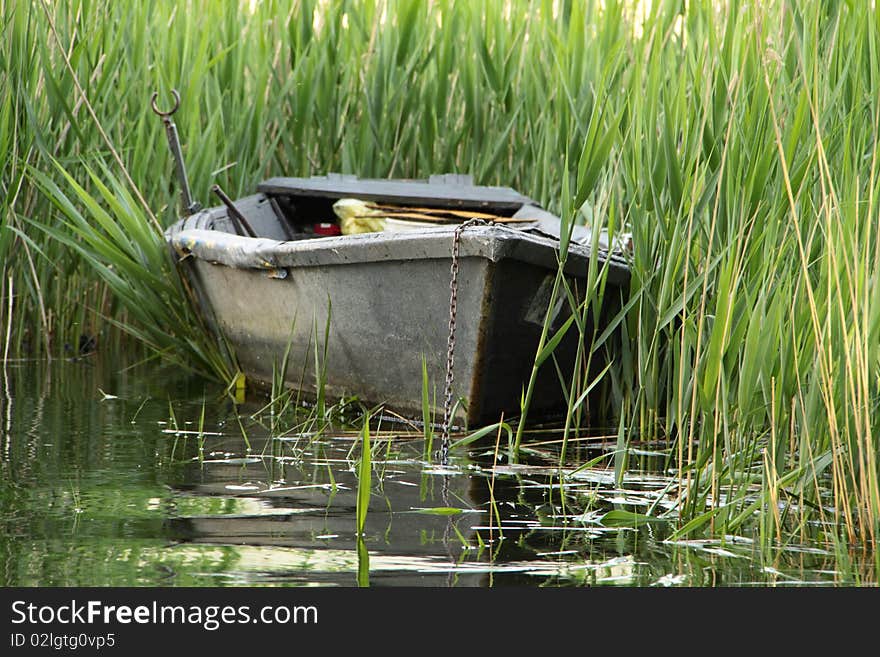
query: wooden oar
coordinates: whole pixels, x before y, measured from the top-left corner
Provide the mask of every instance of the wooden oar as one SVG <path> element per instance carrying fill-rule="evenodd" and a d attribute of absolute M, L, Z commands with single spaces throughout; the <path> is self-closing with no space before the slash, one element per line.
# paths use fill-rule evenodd
<path fill-rule="evenodd" d="M 365 204 L 372 209 L 381 211 L 383 216 L 394 218 L 411 219 L 439 223 L 455 223 L 461 219 L 483 219 L 497 223 L 515 223 L 536 221 L 536 219 L 524 217 L 509 217 L 474 211 L 455 210 L 442 208 L 405 207 L 400 206 L 382 205 L 374 203 Z"/>
<path fill-rule="evenodd" d="M 461 223 L 462 219 L 415 213 L 399 212 L 384 212 L 380 215 L 356 215 L 357 218 L 379 218 L 383 217 L 392 218 L 409 219 L 440 224 L 450 224 Z M 521 223 L 538 221 L 535 219 L 519 217 L 515 218 L 511 217 L 495 217 L 487 220 L 496 223 Z"/>
<path fill-rule="evenodd" d="M 506 218 L 493 214 L 476 211 L 457 210 L 448 208 L 438 208 L 422 207 L 404 206 L 386 205 L 369 202 L 366 204 L 370 207 L 389 212 L 403 211 L 434 215 L 441 214 L 450 215 L 467 219 L 474 218 L 493 220 L 500 218 Z"/>

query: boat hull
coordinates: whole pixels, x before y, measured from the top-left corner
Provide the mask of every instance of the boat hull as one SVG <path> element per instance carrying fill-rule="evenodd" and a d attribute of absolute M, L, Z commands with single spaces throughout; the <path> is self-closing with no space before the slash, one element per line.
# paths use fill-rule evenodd
<path fill-rule="evenodd" d="M 422 361 L 426 364 L 430 405 L 440 421 L 448 350 L 452 229 L 435 228 L 398 235 L 356 235 L 293 243 L 250 239 L 217 232 L 187 229 L 198 224 L 188 219 L 168 238 L 214 327 L 231 344 L 243 373 L 257 381 L 272 382 L 283 372 L 286 384 L 316 396 L 321 387 L 328 398 L 356 397 L 368 405 L 381 404 L 405 416 L 421 418 L 423 390 Z M 558 267 L 555 242 L 498 225 L 466 229 L 461 238 L 455 335 L 453 397 L 459 401 L 454 420 L 474 426 L 519 414 L 522 393 L 529 380 Z M 560 380 L 570 380 L 580 337 L 574 326 L 555 349 L 557 368 L 550 362 L 539 370 L 530 411 L 548 416 L 565 409 L 565 396 Z M 585 248 L 573 246 L 565 272 L 576 295 L 583 294 L 590 255 Z M 552 309 L 551 331 L 561 326 L 570 315 L 570 304 L 562 301 Z M 608 300 L 628 276 L 621 266 L 610 269 Z M 601 365 L 601 358 L 593 358 L 593 372 Z"/>

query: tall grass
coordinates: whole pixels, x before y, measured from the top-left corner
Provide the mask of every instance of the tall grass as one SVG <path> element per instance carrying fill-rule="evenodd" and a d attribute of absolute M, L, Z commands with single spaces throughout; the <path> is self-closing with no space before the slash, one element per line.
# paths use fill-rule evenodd
<path fill-rule="evenodd" d="M 626 110 L 616 148 L 620 163 L 608 169 L 608 209 L 619 207 L 634 233 L 632 308 L 626 319 L 627 339 L 619 367 L 611 371 L 624 414 L 639 437 L 675 436 L 681 482 L 681 513 L 690 531 L 706 521 L 718 532 L 738 532 L 756 511 L 765 510 L 777 541 L 802 536 L 812 520 L 832 521 L 854 542 L 874 542 L 880 518 L 874 411 L 877 402 L 878 352 L 876 163 L 878 118 L 877 42 L 880 14 L 864 6 L 830 3 L 772 3 L 767 6 L 731 2 L 720 7 L 692 5 L 681 17 L 659 6 L 644 23 L 639 56 L 630 62 Z"/>
<path fill-rule="evenodd" d="M 97 170 L 105 162 L 118 181 L 126 180 L 88 110 L 88 105 L 163 226 L 176 216 L 176 188 L 161 123 L 148 107 L 151 92 L 179 88 L 184 102 L 175 119 L 180 130 L 195 197 L 207 201 L 211 184 L 218 182 L 234 196 L 250 189 L 256 179 L 272 174 L 305 175 L 338 170 L 366 176 L 424 176 L 437 171 L 471 171 L 482 184 L 512 184 L 558 210 L 562 154 L 582 150 L 596 91 L 584 81 L 598 80 L 604 53 L 580 45 L 589 42 L 588 25 L 576 16 L 570 31 L 548 2 L 510 12 L 506 2 L 471 3 L 277 1 L 224 4 L 159 0 L 136 8 L 109 2 L 4 2 L 0 3 L 0 79 L 4 90 L 0 134 L 5 160 L 3 187 L 4 228 L 0 233 L 6 271 L 16 272 L 16 348 L 58 353 L 83 330 L 98 331 L 121 309 L 101 306 L 103 289 L 87 294 L 96 278 L 69 250 L 30 227 L 22 237 L 15 231 L 25 217 L 53 225 L 57 212 L 26 173 L 28 164 L 52 177 L 64 192 L 70 191 L 50 157 L 94 194 L 82 162 Z M 82 316 L 72 316 L 71 308 L 83 309 Z"/>
<path fill-rule="evenodd" d="M 873 543 L 880 525 L 876 427 L 880 346 L 877 137 L 880 126 L 880 10 L 867 3 L 773 1 L 762 3 L 661 0 L 651 3 L 489 0 L 485 3 L 273 0 L 253 4 L 158 0 L 146 3 L 0 1 L 0 157 L 4 162 L 0 193 L 0 281 L 14 304 L 0 303 L 0 326 L 11 325 L 12 351 L 58 355 L 82 330 L 99 331 L 109 317 L 137 327 L 145 323 L 99 280 L 59 192 L 106 238 L 113 231 L 97 220 L 112 205 L 99 186 L 122 190 L 124 180 L 66 66 L 65 53 L 100 123 L 163 226 L 175 217 L 176 193 L 161 124 L 148 108 L 151 91 L 179 88 L 184 102 L 177 117 L 195 195 L 204 201 L 216 181 L 236 196 L 266 174 L 307 175 L 336 170 L 366 176 L 420 177 L 443 171 L 471 172 L 481 184 L 510 184 L 566 217 L 632 231 L 632 280 L 620 313 L 612 365 L 598 382 L 582 374 L 565 385 L 572 409 L 565 431 L 575 431 L 587 415 L 586 388 L 596 386 L 604 412 L 620 418 L 622 449 L 630 438 L 672 440 L 670 463 L 680 474 L 680 532 L 739 532 L 757 515 L 765 520 L 768 540 L 797 540 L 821 522 L 854 543 Z M 595 270 L 583 305 L 561 283 L 557 291 L 576 307 L 570 330 L 583 331 L 607 292 L 601 270 Z M 611 347 L 611 336 L 600 327 L 578 354 L 578 371 L 586 374 L 595 351 Z M 550 334 L 537 355 L 543 368 L 554 366 Z"/>

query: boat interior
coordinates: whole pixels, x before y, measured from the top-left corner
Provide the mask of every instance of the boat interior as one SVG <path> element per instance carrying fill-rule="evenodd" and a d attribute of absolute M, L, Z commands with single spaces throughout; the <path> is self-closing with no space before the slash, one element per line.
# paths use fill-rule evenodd
<path fill-rule="evenodd" d="M 538 207 L 535 202 L 510 188 L 473 186 L 468 176 L 450 175 L 433 177 L 427 181 L 358 180 L 355 176 L 330 176 L 309 178 L 272 178 L 258 185 L 258 193 L 232 201 L 220 193 L 223 204 L 201 212 L 199 227 L 245 236 L 267 238 L 284 241 L 319 238 L 359 232 L 395 232 L 460 223 L 470 218 L 476 218 L 515 225 L 550 219 L 558 223 L 557 218 Z"/>

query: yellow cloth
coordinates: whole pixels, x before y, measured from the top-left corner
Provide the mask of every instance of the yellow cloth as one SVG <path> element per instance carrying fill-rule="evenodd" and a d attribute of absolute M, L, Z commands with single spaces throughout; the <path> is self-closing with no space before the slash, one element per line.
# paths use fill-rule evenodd
<path fill-rule="evenodd" d="M 385 226 L 385 219 L 381 211 L 370 207 L 364 202 L 358 199 L 344 198 L 334 203 L 333 209 L 340 221 L 340 228 L 343 235 L 360 233 L 379 232 L 383 231 Z"/>

